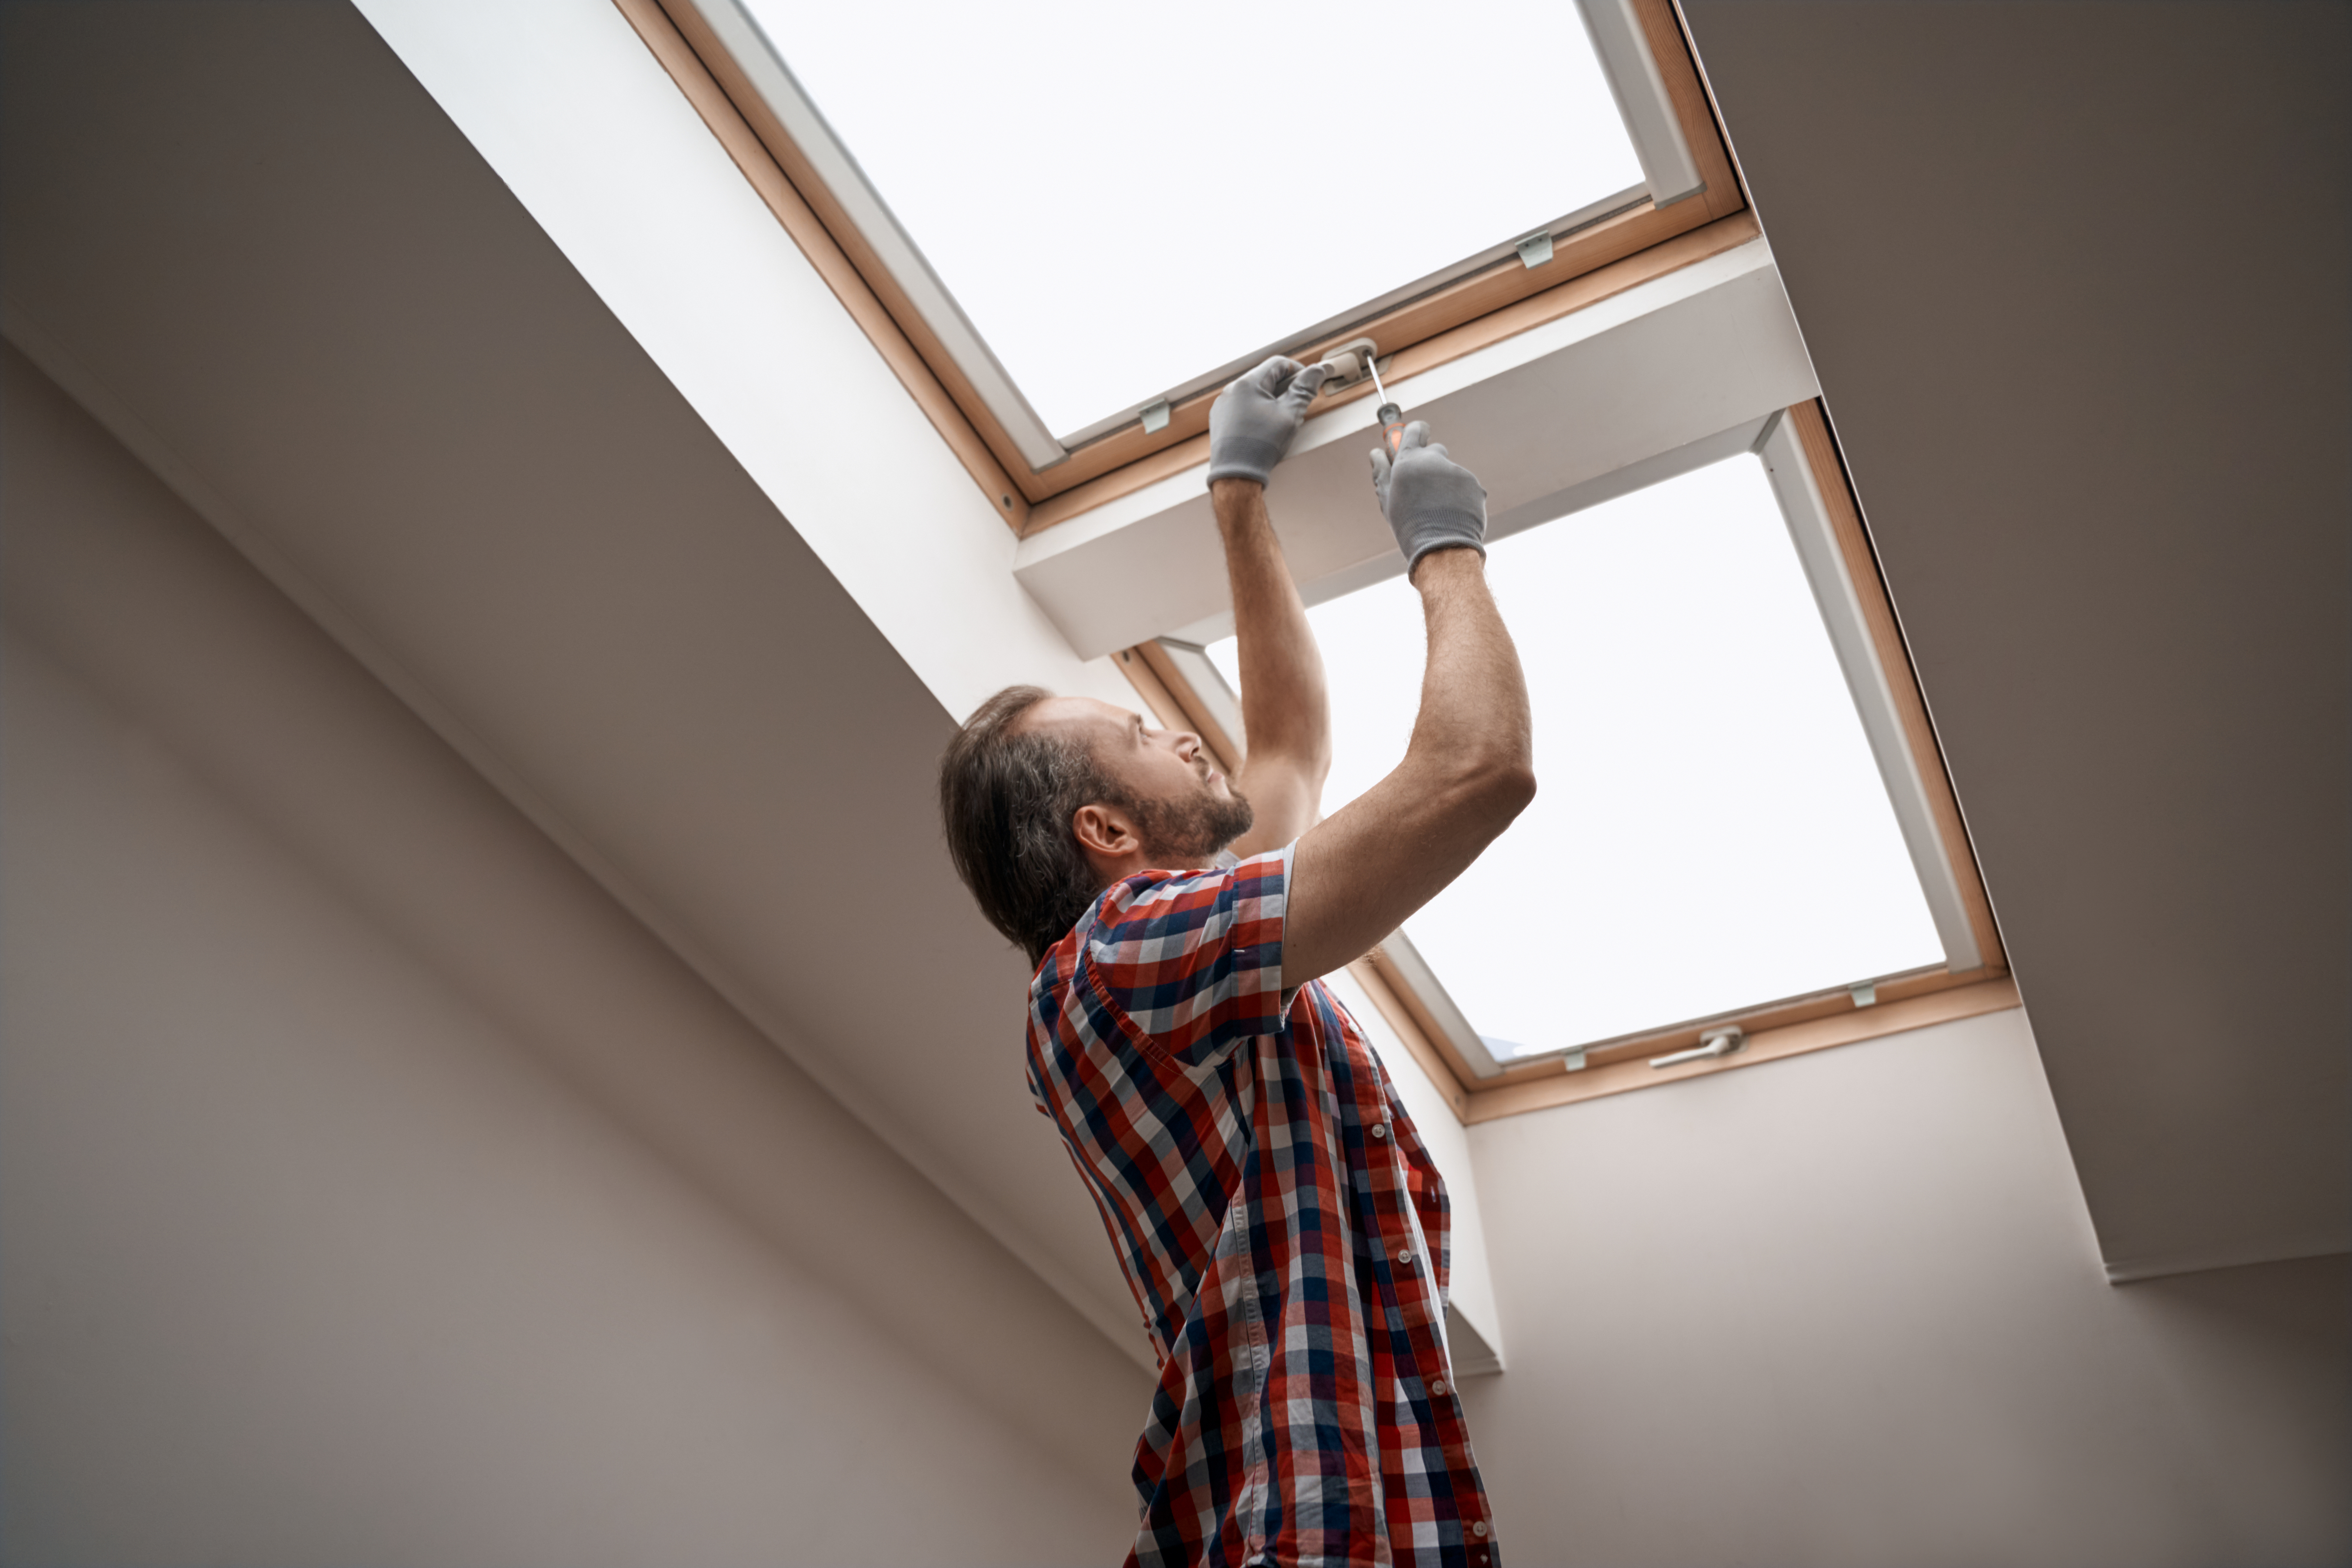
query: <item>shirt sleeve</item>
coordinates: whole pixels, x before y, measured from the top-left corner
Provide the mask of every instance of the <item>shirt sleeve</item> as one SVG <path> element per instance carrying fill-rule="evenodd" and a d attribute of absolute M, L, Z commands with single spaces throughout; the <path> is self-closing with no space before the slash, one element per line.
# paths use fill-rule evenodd
<path fill-rule="evenodd" d="M 1284 1016 L 1281 956 L 1291 850 L 1287 847 L 1228 867 L 1195 872 L 1149 871 L 1129 879 L 1105 892 L 1084 939 L 1086 980 L 1126 1035 L 1145 1051 L 1189 1071 L 1214 1068 L 1247 1039 L 1280 1031 Z"/>

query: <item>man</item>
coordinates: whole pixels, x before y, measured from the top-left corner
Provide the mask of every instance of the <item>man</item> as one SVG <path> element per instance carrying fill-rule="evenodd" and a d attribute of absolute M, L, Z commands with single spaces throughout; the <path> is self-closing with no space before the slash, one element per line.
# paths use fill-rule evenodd
<path fill-rule="evenodd" d="M 1038 964 L 1030 992 L 1029 1082 L 1097 1201 L 1160 1358 L 1160 1379 L 1133 1469 L 1142 1513 L 1132 1563 L 1498 1565 L 1494 1532 L 1443 1340 L 1449 1212 L 1441 1179 L 1357 1025 L 1317 980 L 1366 952 L 1465 868 L 1533 797 L 1529 716 L 1517 656 L 1486 585 L 1484 489 L 1415 423 L 1396 455 L 1372 453 L 1376 493 L 1424 605 L 1429 657 L 1408 755 L 1390 776 L 1326 822 L 1318 815 L 1330 744 L 1321 661 L 1265 511 L 1264 493 L 1324 374 L 1278 356 L 1231 384 L 1212 409 L 1209 488 L 1229 567 L 1246 713 L 1247 760 L 1232 781 L 1212 767 L 1198 739 L 1099 701 L 1013 687 L 982 705 L 943 757 L 940 795 L 951 854 L 986 914 Z"/>

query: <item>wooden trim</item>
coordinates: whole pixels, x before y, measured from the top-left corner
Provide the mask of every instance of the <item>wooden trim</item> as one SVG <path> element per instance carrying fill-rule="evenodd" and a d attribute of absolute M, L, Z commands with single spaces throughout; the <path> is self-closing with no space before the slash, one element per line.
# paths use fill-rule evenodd
<path fill-rule="evenodd" d="M 1200 462 L 1213 388 L 1173 407 L 1168 426 L 1151 434 L 1132 424 L 1087 444 L 1047 469 L 1034 472 L 740 69 L 691 5 L 677 0 L 614 0 L 868 335 L 982 488 L 1018 531 L 1029 528 L 1031 504 L 1089 488 L 1090 500 L 1055 513 L 1061 518 Z M 1664 209 L 1644 203 L 1561 240 L 1547 266 L 1530 270 L 1511 257 L 1298 352 L 1310 360 L 1349 338 L 1369 332 L 1391 354 L 1419 347 L 1474 321 L 1566 288 L 1592 273 L 1717 223 L 1748 205 L 1672 0 L 1635 0 L 1646 37 L 1706 189 Z M 1417 363 L 1423 369 L 1632 285 L 1622 282 L 1596 295 L 1580 295 Z M 1108 491 L 1091 491 L 1097 482 L 1116 474 L 1122 482 Z M 1670 264 L 1685 265 L 1714 250 L 1703 248 Z"/>
<path fill-rule="evenodd" d="M 1220 768 L 1230 777 L 1238 777 L 1245 761 L 1244 749 L 1224 729 L 1165 649 L 1155 641 L 1138 645 L 1121 655 L 1123 661 L 1130 652 L 1146 666 L 1168 692 L 1184 726 L 1199 735 Z"/>
<path fill-rule="evenodd" d="M 1510 258 L 1306 348 L 1297 357 L 1311 361 L 1348 340 L 1367 334 L 1401 359 L 1387 379 L 1399 380 L 1706 256 L 1728 246 L 1701 249 L 1586 297 L 1559 300 L 1503 330 L 1491 330 L 1408 364 L 1402 353 L 1506 307 L 1556 292 L 1591 274 L 1746 210 L 1748 203 L 1673 0 L 1634 0 L 1643 32 L 1706 189 L 1664 210 L 1647 202 L 1562 240 L 1546 268 L 1529 269 Z M 1172 406 L 1168 427 L 1149 437 L 1132 426 L 1082 447 L 1051 471 L 1039 500 L 1064 496 L 1106 474 L 1203 437 L 1214 388 Z M 1058 520 L 1139 487 L 1132 482 L 1055 514 Z M 1205 458 L 1204 453 L 1173 464 L 1157 464 L 1146 483 Z M 1327 405 L 1371 392 L 1369 384 Z M 1738 243 L 1760 231 L 1751 226 Z"/>
<path fill-rule="evenodd" d="M 1467 1123 L 1471 1095 L 1452 1065 L 1452 1053 L 1441 1050 L 1421 1021 L 1418 1010 L 1408 1006 L 1403 996 L 1392 986 L 1387 975 L 1368 958 L 1349 964 L 1348 973 L 1363 990 L 1447 1103 L 1458 1121 Z"/>
<path fill-rule="evenodd" d="M 670 11 L 656 0 L 613 0 L 782 226 L 860 328 L 1008 525 L 1018 532 L 1027 522 L 1030 497 L 1013 477 L 1029 470 L 1017 458 L 1009 464 L 992 449 L 988 435 L 1003 439 L 992 420 L 975 423 L 953 387 L 943 382 L 937 367 L 946 365 L 967 400 L 971 391 L 926 332 L 919 342 L 901 325 L 913 312 L 890 310 L 868 279 L 887 274 L 855 260 L 803 193 L 816 186 L 791 177 L 738 104 L 759 105 L 758 96 L 740 86 L 730 94 L 705 63 L 715 58 L 731 74 L 736 68 L 688 5 Z M 702 37 L 691 42 L 687 27 Z"/>
<path fill-rule="evenodd" d="M 1988 974 L 2007 973 L 2005 951 L 1943 755 L 1859 505 L 1821 403 L 1815 399 L 1787 411 L 1826 510 L 1839 549 L 1854 588 L 1880 667 L 1884 670 L 1953 875 Z"/>
<path fill-rule="evenodd" d="M 1584 1048 L 1585 1067 L 1572 1073 L 1560 1057 L 1549 1057 L 1509 1067 L 1484 1079 L 1465 1073 L 1475 1094 L 1517 1088 L 1584 1074 L 1603 1068 L 1696 1047 L 1707 1030 L 1734 1025 L 1751 1035 L 1848 1016 L 1860 1016 L 1900 1001 L 1912 1001 L 1981 983 L 1986 977 L 1982 971 L 1956 975 L 1940 967 L 1878 980 L 1874 1008 L 1859 1008 L 1844 987 L 1780 1000 L 1717 1016 L 1594 1042 Z"/>
<path fill-rule="evenodd" d="M 1116 657 L 1119 668 L 1161 729 L 1176 727 L 1186 718 L 1184 705 L 1138 647 L 1119 650 Z M 1203 735 L 1203 740 L 1217 765 L 1230 776 L 1234 773 L 1234 763 Z M 1178 686 L 1189 689 L 1179 673 L 1170 667 L 1170 674 Z"/>
<path fill-rule="evenodd" d="M 734 58 L 692 5 L 675 0 L 657 0 L 683 37 L 891 319 L 897 329 L 913 346 L 1003 472 L 1011 475 L 1023 498 L 1034 500 L 1041 491 L 1027 460 L 1003 430 L 995 417 L 872 247 Z"/>
<path fill-rule="evenodd" d="M 1730 154 L 1728 141 L 1716 113 L 1712 97 L 1699 71 L 1696 50 L 1675 0 L 1633 0 L 1649 47 L 1706 189 L 1678 205 L 1704 204 L 1709 218 L 1719 218 L 1748 205 L 1743 182 Z"/>
<path fill-rule="evenodd" d="M 2004 977 L 1942 989 L 1929 994 L 1772 1029 L 1751 1032 L 1743 1049 L 1731 1056 L 1661 1069 L 1651 1068 L 1644 1058 L 1629 1059 L 1510 1087 L 1475 1090 L 1470 1095 L 1465 1121 L 1475 1123 L 1739 1068 L 2019 1006 L 2021 1003 L 2014 981 Z"/>
<path fill-rule="evenodd" d="M 1424 1044 L 1442 1059 L 1450 1074 L 1465 1087 L 1497 1082 L 1497 1079 L 1481 1079 L 1475 1068 L 1464 1058 L 1447 1030 L 1437 1022 L 1417 987 L 1380 946 L 1376 946 L 1357 962 L 1380 975 L 1400 1009 L 1411 1019 Z"/>
<path fill-rule="evenodd" d="M 1203 466 L 1209 461 L 1209 439 L 1205 433 L 1203 414 L 1202 433 L 1152 452 L 1093 480 L 1045 498 L 1033 505 L 1022 533 L 1024 538 L 1192 468 Z M 1334 395 L 1333 407 L 1344 395 Z"/>
<path fill-rule="evenodd" d="M 1731 143 L 1717 96 L 1701 60 L 1693 34 L 1679 0 L 1635 0 L 1643 8 L 1642 16 L 1646 37 L 1655 41 L 1662 29 L 1649 8 L 1655 4 L 1669 13 L 1669 20 L 1678 43 L 1673 50 L 1662 49 L 1654 42 L 1654 54 L 1675 53 L 1687 67 L 1698 98 L 1696 119 L 1707 124 L 1714 151 L 1721 155 L 1727 171 L 1726 190 L 1737 190 L 1741 205 L 1753 205 L 1744 175 Z M 1683 90 L 1669 78 L 1668 92 L 1685 128 L 1696 122 L 1692 110 L 1685 106 Z M 1715 182 L 1711 168 L 1703 174 L 1712 191 Z"/>
<path fill-rule="evenodd" d="M 1384 379 L 1401 382 L 1750 241 L 1762 232 L 1752 212 L 1744 210 L 1685 232 L 1501 308 L 1494 309 L 1397 352 Z M 1047 496 L 1032 508 L 1023 536 L 1030 536 L 1208 459 L 1206 419 L 1211 393 L 1185 404 L 1198 435 L 1156 451 L 1087 483 Z M 1318 404 L 1318 414 L 1372 394 L 1368 381 Z M 1171 430 L 1177 428 L 1177 413 L 1171 413 Z"/>
<path fill-rule="evenodd" d="M 1701 195 L 1662 210 L 1647 203 L 1601 222 L 1558 244 L 1551 262 L 1531 270 L 1511 257 L 1325 339 L 1310 340 L 1295 350 L 1293 357 L 1310 363 L 1354 337 L 1370 335 L 1381 347 L 1383 358 L 1495 310 L 1559 288 L 1586 273 L 1647 249 L 1711 222 Z M 1168 426 L 1148 434 L 1138 425 L 1128 425 L 1073 450 L 1067 459 L 1043 474 L 1039 500 L 1059 494 L 1165 449 L 1206 435 L 1208 410 L 1222 387 L 1212 387 L 1172 405 Z M 1369 394 L 1369 383 L 1355 391 Z"/>

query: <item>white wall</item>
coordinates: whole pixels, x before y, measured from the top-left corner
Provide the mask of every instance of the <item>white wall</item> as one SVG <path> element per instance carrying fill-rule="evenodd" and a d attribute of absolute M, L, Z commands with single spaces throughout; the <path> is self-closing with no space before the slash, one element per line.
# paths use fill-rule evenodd
<path fill-rule="evenodd" d="M 757 1035 L 171 495 L 8 349 L 5 361 L 5 881 L 0 883 L 0 1557 L 10 1563 L 436 1563 L 1076 1562 L 1114 1558 L 1132 1526 L 1126 1466 L 1150 1384 L 1116 1350 Z"/>
<path fill-rule="evenodd" d="M 2110 1287 L 2022 1011 L 2011 1011 L 1777 1063 L 1480 1125 L 1472 1140 L 1510 1372 L 1465 1384 L 1475 1443 L 1494 1498 L 1500 1542 L 1519 1563 L 1905 1565 L 2316 1565 L 2352 1559 L 2352 1409 L 2347 1408 L 2348 1259 L 2339 1257 Z"/>

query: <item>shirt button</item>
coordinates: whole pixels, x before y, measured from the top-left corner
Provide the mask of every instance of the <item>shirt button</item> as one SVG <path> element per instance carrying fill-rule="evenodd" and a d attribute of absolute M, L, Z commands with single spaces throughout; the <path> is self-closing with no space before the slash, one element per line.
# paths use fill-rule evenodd
<path fill-rule="evenodd" d="M 1481 1539 L 1485 1538 L 1488 1532 L 1488 1526 L 1485 1521 L 1481 1521 L 1473 1524 L 1472 1529 L 1474 1535 Z"/>
<path fill-rule="evenodd" d="M 1412 1260 L 1412 1251 L 1408 1248 L 1402 1248 L 1397 1252 L 1396 1260 L 1402 1265 L 1410 1265 Z"/>
<path fill-rule="evenodd" d="M 1433 1382 L 1430 1388 L 1433 1394 L 1442 1396 L 1447 1392 L 1447 1386 L 1445 1381 L 1441 1378 Z"/>
<path fill-rule="evenodd" d="M 1388 1128 L 1385 1122 L 1375 1124 L 1371 1130 L 1371 1136 L 1376 1139 L 1384 1140 L 1388 1135 Z"/>

